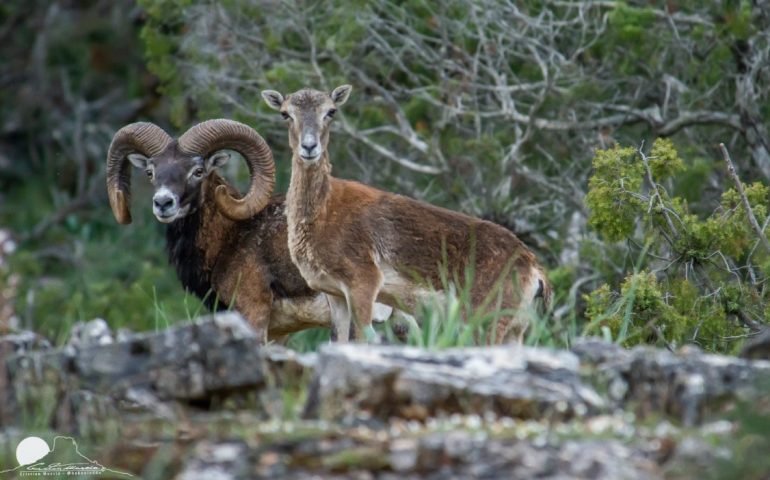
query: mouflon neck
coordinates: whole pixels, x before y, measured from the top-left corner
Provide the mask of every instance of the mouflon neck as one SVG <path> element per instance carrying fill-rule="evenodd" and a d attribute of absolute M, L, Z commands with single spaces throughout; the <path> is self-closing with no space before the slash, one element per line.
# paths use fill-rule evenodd
<path fill-rule="evenodd" d="M 290 184 L 287 194 L 287 215 L 290 221 L 313 222 L 323 210 L 330 194 L 331 166 L 325 152 L 316 164 L 309 165 L 296 155 L 293 156 Z"/>

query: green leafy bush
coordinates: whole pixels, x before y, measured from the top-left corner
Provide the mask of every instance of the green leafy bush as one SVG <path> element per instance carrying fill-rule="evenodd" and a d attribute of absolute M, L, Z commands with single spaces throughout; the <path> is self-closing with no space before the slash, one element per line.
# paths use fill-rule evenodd
<path fill-rule="evenodd" d="M 658 139 L 649 151 L 617 147 L 597 152 L 586 202 L 590 210 L 589 224 L 608 241 L 626 241 L 631 251 L 636 251 L 638 260 L 633 271 L 614 288 L 606 283 L 586 296 L 587 332 L 595 332 L 607 327 L 613 338 L 625 345 L 656 343 L 674 346 L 692 341 L 709 350 L 722 351 L 737 348 L 737 340 L 766 321 L 767 297 L 764 287 L 768 252 L 761 249 L 758 236 L 750 226 L 744 204 L 736 190 L 730 188 L 722 194 L 719 205 L 710 213 L 703 215 L 691 211 L 686 200 L 669 194 L 665 185 L 673 186 L 675 177 L 687 169 L 670 139 Z M 745 195 L 753 214 L 762 225 L 767 217 L 768 187 L 759 183 L 745 186 Z"/>

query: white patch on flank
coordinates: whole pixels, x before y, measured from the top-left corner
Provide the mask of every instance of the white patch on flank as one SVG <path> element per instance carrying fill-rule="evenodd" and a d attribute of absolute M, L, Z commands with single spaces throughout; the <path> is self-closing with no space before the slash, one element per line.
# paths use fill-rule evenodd
<path fill-rule="evenodd" d="M 373 321 L 378 323 L 382 323 L 386 321 L 390 318 L 393 311 L 393 307 L 383 304 L 379 303 L 375 303 L 372 313 L 372 317 Z"/>
<path fill-rule="evenodd" d="M 529 284 L 524 286 L 523 290 L 522 303 L 522 308 L 532 307 L 535 299 L 535 296 L 540 288 L 540 284 L 545 282 L 539 269 L 533 267 L 529 277 Z"/>
<path fill-rule="evenodd" d="M 331 324 L 331 317 L 328 304 L 325 295 L 318 292 L 315 296 L 296 298 L 281 298 L 273 300 L 273 307 L 271 311 L 270 326 L 270 330 L 277 332 L 292 331 L 297 330 L 297 326 L 298 322 L 304 326 L 310 327 L 314 326 L 323 327 L 329 327 Z"/>
<path fill-rule="evenodd" d="M 540 289 L 541 281 L 544 285 L 546 281 L 539 269 L 532 267 L 528 280 L 528 284 L 523 286 L 522 291 L 522 296 L 518 307 L 514 316 L 514 321 L 511 325 L 512 328 L 517 325 L 521 328 L 517 340 L 520 345 L 523 340 L 523 336 L 527 326 L 531 324 L 537 317 L 535 297 Z"/>
<path fill-rule="evenodd" d="M 341 296 L 343 296 L 345 292 L 344 286 L 338 282 L 330 275 L 325 271 L 319 268 L 314 269 L 310 263 L 296 263 L 301 274 L 306 280 L 311 289 Z"/>

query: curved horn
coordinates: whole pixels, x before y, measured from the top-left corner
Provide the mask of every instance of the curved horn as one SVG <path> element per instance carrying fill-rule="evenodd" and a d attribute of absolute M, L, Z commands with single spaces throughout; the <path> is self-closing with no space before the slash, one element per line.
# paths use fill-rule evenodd
<path fill-rule="evenodd" d="M 154 124 L 146 122 L 136 122 L 122 128 L 114 135 L 108 151 L 106 173 L 107 189 L 111 208 L 116 219 L 121 224 L 129 224 L 132 220 L 130 211 L 131 179 L 130 166 L 127 157 L 130 153 L 139 153 L 147 157 L 157 156 L 172 142 L 172 138 L 162 129 Z"/>
<path fill-rule="evenodd" d="M 186 153 L 207 157 L 218 150 L 229 149 L 239 152 L 246 160 L 250 173 L 250 184 L 248 192 L 241 198 L 233 198 L 227 191 L 227 187 L 220 185 L 215 192 L 215 200 L 220 211 L 227 217 L 233 220 L 243 220 L 249 218 L 263 209 L 267 204 L 273 191 L 275 179 L 275 166 L 271 150 L 263 138 L 254 130 L 246 125 L 232 120 L 218 119 L 202 122 L 192 127 L 179 138 L 178 143 L 181 150 Z"/>

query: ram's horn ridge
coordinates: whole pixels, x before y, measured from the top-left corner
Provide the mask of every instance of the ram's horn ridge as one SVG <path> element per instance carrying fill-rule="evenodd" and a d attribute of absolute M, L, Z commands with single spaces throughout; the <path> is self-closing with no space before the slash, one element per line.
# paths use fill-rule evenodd
<path fill-rule="evenodd" d="M 224 119 L 216 119 L 203 122 L 192 127 L 179 138 L 179 145 L 182 152 L 192 153 L 206 157 L 219 150 L 228 149 L 236 151 L 244 157 L 250 172 L 250 184 L 247 193 L 241 198 L 234 198 L 223 185 L 215 190 L 215 201 L 224 215 L 233 220 L 243 220 L 251 217 L 263 209 L 269 201 L 275 184 L 275 167 L 272 152 L 266 142 L 256 131 L 241 123 Z"/>
<path fill-rule="evenodd" d="M 117 222 L 121 224 L 129 224 L 132 220 L 130 209 L 131 187 L 131 169 L 127 157 L 129 153 L 136 152 L 148 157 L 157 155 L 164 151 L 173 140 L 163 129 L 152 123 L 146 122 L 136 122 L 128 125 L 120 129 L 114 136 L 108 151 L 106 171 L 107 188 L 110 205 Z"/>

